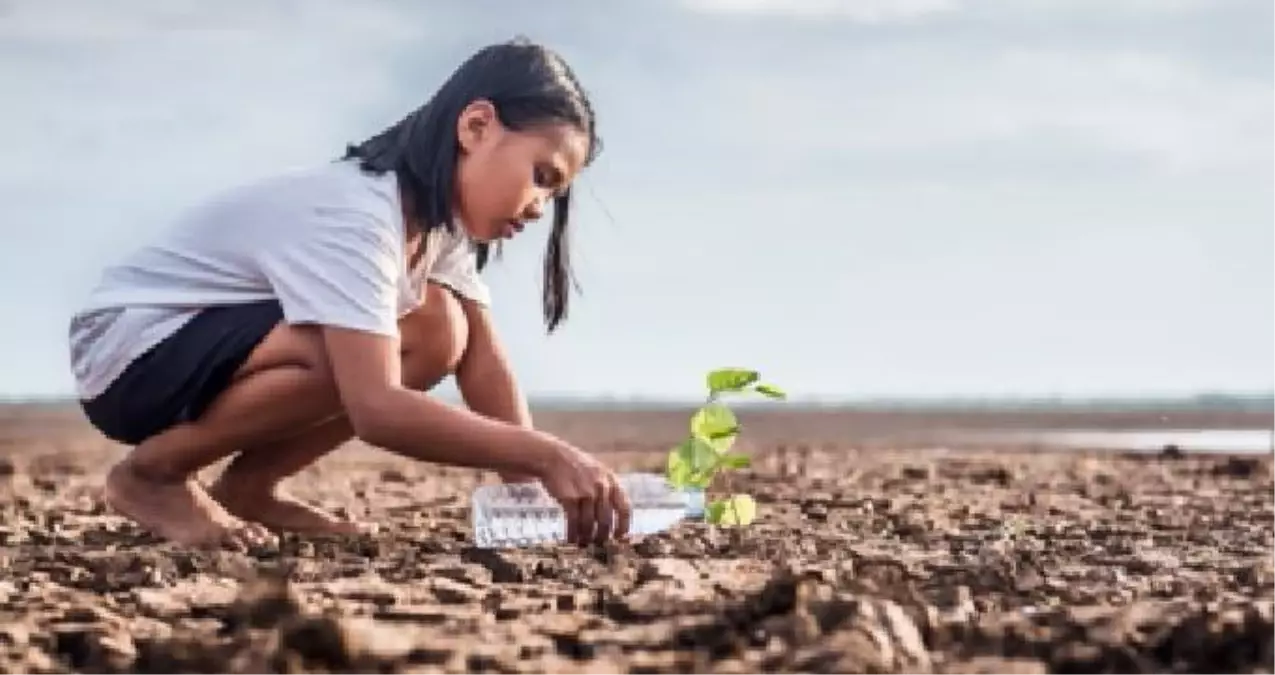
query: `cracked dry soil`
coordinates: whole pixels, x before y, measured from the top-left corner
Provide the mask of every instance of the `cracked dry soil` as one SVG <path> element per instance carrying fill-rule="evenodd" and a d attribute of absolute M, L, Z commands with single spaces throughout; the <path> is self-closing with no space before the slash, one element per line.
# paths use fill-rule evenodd
<path fill-rule="evenodd" d="M 863 452 L 835 448 L 758 448 L 753 469 L 734 476 L 732 488 L 756 495 L 763 518 L 742 535 L 687 522 L 670 533 L 592 551 L 553 546 L 509 551 L 480 551 L 469 545 L 467 494 L 483 478 L 473 472 L 413 464 L 363 447 L 343 451 L 293 479 L 292 492 L 319 504 L 382 523 L 380 534 L 346 539 L 286 538 L 279 549 L 248 554 L 189 552 L 156 542 L 102 506 L 99 485 L 105 450 L 21 449 L 12 444 L 0 456 L 0 672 L 37 672 L 1269 672 L 1273 670 L 1272 466 L 1270 458 L 1116 456 L 1059 453 Z M 657 468 L 661 454 L 630 451 L 605 455 L 618 467 Z"/>

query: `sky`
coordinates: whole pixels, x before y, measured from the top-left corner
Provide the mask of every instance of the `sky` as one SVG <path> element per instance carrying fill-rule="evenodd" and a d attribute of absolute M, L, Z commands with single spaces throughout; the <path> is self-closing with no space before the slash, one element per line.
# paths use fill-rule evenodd
<path fill-rule="evenodd" d="M 579 178 L 573 242 L 581 291 L 562 330 L 547 336 L 539 313 L 539 267 L 547 226 L 523 235 L 488 272 L 494 315 L 523 386 L 532 396 L 698 397 L 706 370 L 723 365 L 751 366 L 798 397 L 1171 395 L 1206 390 L 1266 391 L 1275 380 L 1275 90 L 1272 3 L 1267 0 L 701 0 L 470 2 L 287 0 L 2 0 L 0 4 L 0 204 L 4 246 L 0 246 L 0 397 L 57 396 L 73 393 L 66 336 L 68 320 L 107 265 L 151 237 L 182 209 L 227 186 L 326 161 L 417 108 L 461 61 L 480 46 L 521 34 L 549 44 L 567 58 L 593 97 L 604 152 Z"/>

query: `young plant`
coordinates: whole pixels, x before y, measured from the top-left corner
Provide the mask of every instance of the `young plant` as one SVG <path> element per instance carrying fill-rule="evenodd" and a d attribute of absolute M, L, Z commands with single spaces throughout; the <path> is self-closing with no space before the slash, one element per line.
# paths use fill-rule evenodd
<path fill-rule="evenodd" d="M 706 490 L 720 471 L 746 468 L 751 465 L 749 456 L 730 452 L 741 430 L 734 412 L 721 400 L 724 395 L 755 393 L 774 399 L 785 399 L 787 394 L 773 385 L 761 383 L 758 371 L 736 368 L 722 368 L 709 372 L 706 379 L 708 391 L 707 402 L 691 417 L 689 437 L 669 452 L 666 476 L 671 485 L 678 489 L 693 489 Z M 756 503 L 748 494 L 733 494 L 728 497 L 709 502 L 705 508 L 705 519 L 712 524 L 742 526 L 752 522 L 756 515 Z"/>

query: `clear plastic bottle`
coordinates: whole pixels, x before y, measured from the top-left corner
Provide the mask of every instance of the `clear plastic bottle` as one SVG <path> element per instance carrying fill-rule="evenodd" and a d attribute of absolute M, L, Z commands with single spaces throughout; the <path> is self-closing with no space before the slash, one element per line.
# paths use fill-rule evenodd
<path fill-rule="evenodd" d="M 565 540 L 566 523 L 561 507 L 538 482 L 479 486 L 471 496 L 471 513 L 474 541 L 479 548 L 518 547 Z M 688 495 L 671 487 L 662 475 L 648 473 L 626 473 L 618 476 L 632 506 L 630 534 L 649 534 L 665 531 L 688 515 L 688 507 L 693 508 Z"/>
<path fill-rule="evenodd" d="M 687 505 L 687 518 L 694 520 L 703 520 L 705 515 L 706 505 L 706 497 L 704 489 L 692 488 L 688 488 L 685 492 L 685 497 Z"/>

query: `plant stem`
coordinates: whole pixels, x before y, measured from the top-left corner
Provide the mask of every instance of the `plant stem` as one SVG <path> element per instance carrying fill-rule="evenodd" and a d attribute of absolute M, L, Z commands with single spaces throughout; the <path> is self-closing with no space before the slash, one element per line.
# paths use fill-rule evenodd
<path fill-rule="evenodd" d="M 706 399 L 706 405 L 710 405 L 716 402 L 717 398 L 716 394 L 710 391 Z M 711 474 L 708 480 L 708 484 L 703 489 L 705 501 L 705 505 L 708 503 L 709 491 L 708 489 L 712 482 Z M 714 458 L 716 460 L 721 458 Z"/>

